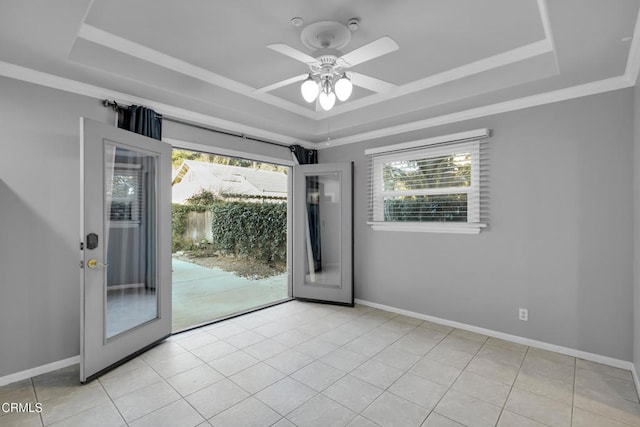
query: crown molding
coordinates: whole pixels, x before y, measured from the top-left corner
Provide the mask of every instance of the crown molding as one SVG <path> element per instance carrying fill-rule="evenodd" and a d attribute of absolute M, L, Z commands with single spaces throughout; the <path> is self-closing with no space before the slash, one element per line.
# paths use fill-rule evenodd
<path fill-rule="evenodd" d="M 503 102 L 385 128 L 319 143 L 303 140 L 207 115 L 100 87 L 5 62 L 0 61 L 0 76 L 2 76 L 97 99 L 113 99 L 120 103 L 145 105 L 157 110 L 170 117 L 212 127 L 275 141 L 289 145 L 298 144 L 311 149 L 322 149 L 374 139 L 492 115 L 611 91 L 634 86 L 635 80 L 631 76 L 625 75 L 513 100 Z M 640 54 L 634 54 L 636 56 L 640 58 Z"/>
<path fill-rule="evenodd" d="M 85 23 L 80 26 L 77 37 L 159 66 L 268 104 L 313 120 L 320 121 L 361 108 L 373 105 L 491 70 L 551 52 L 557 66 L 557 59 L 551 29 L 546 0 L 536 0 L 544 35 L 543 39 L 523 46 L 466 64 L 398 86 L 388 91 L 372 94 L 348 103 L 338 105 L 330 111 L 314 110 L 268 93 L 273 88 L 283 86 L 281 82 L 262 88 L 255 88 L 169 55 Z M 293 77 L 284 81 L 297 82 L 299 78 Z"/>
<path fill-rule="evenodd" d="M 444 125 L 506 112 L 548 104 L 635 86 L 640 72 L 640 11 L 637 16 L 631 45 L 624 74 L 620 76 L 561 89 L 544 93 L 471 109 L 413 122 L 362 133 L 332 140 L 317 145 L 317 149 L 322 149 L 384 137 Z M 545 0 L 537 0 L 546 37 L 556 55 L 548 12 Z"/>
<path fill-rule="evenodd" d="M 628 57 L 626 66 L 625 75 L 628 79 L 631 84 L 634 85 L 636 84 L 640 70 L 640 11 L 637 17 Z"/>
<path fill-rule="evenodd" d="M 620 76 L 612 78 L 575 86 L 512 100 L 475 108 L 453 113 L 371 131 L 336 139 L 326 142 L 317 144 L 316 148 L 321 149 L 360 142 L 429 128 L 493 115 L 572 99 L 621 89 L 634 86 L 626 76 Z"/>
<path fill-rule="evenodd" d="M 169 117 L 219 129 L 238 133 L 289 145 L 298 144 L 310 149 L 316 147 L 313 142 L 302 140 L 285 135 L 204 114 L 143 98 L 58 76 L 9 63 L 0 61 L 0 76 L 6 77 L 97 99 L 113 99 L 119 103 L 144 105 L 154 109 Z"/>
<path fill-rule="evenodd" d="M 558 65 L 557 54 L 555 43 L 553 36 L 549 14 L 547 5 L 545 0 L 537 0 L 543 30 L 545 34 L 545 39 L 549 42 L 552 53 L 553 52 L 556 65 Z"/>
<path fill-rule="evenodd" d="M 640 70 L 640 12 L 637 17 L 624 75 L 540 94 L 471 109 L 413 122 L 348 136 L 326 142 L 316 143 L 253 127 L 142 98 L 42 72 L 5 62 L 0 61 L 0 76 L 3 76 L 98 99 L 112 98 L 119 102 L 126 103 L 144 104 L 161 111 L 168 116 L 187 121 L 279 142 L 290 145 L 299 144 L 311 149 L 322 149 L 379 138 L 492 115 L 543 105 L 635 86 Z M 553 40 L 545 0 L 537 0 L 547 41 L 553 46 Z"/>
<path fill-rule="evenodd" d="M 339 105 L 327 112 L 320 112 L 318 117 L 327 118 L 396 98 L 425 90 L 448 83 L 502 67 L 552 52 L 552 44 L 547 38 L 539 41 L 485 58 L 439 73 L 396 87 L 392 91 L 370 95 L 351 102 Z"/>
<path fill-rule="evenodd" d="M 375 94 L 344 104 L 338 105 L 328 112 L 320 111 L 319 118 L 328 118 L 364 107 L 437 86 L 521 61 L 548 53 L 553 53 L 555 63 L 557 68 L 557 55 L 547 7 L 546 0 L 537 0 L 538 8 L 542 26 L 545 37 L 541 40 L 504 52 L 488 57 L 421 79 L 396 87 L 392 92 Z"/>
<path fill-rule="evenodd" d="M 630 74 L 571 87 L 536 95 L 503 102 L 394 126 L 335 139 L 320 143 L 303 140 L 207 115 L 100 87 L 9 63 L 0 61 L 0 76 L 2 76 L 97 99 L 113 99 L 120 103 L 145 105 L 157 110 L 168 116 L 178 119 L 283 143 L 289 145 L 298 144 L 311 149 L 322 149 L 374 139 L 492 115 L 611 91 L 634 86 L 635 81 L 633 76 L 637 76 L 640 60 L 636 69 L 628 67 Z M 640 58 L 640 54 L 634 52 L 633 56 Z M 640 44 L 635 45 L 640 49 Z"/>

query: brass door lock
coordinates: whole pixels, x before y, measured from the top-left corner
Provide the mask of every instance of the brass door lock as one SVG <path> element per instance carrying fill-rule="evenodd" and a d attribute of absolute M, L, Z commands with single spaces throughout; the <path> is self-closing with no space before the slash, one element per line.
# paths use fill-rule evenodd
<path fill-rule="evenodd" d="M 96 260 L 97 259 L 89 259 L 87 262 L 87 266 L 92 269 L 99 267 L 100 267 L 104 268 L 108 266 L 108 264 L 105 264 Z"/>

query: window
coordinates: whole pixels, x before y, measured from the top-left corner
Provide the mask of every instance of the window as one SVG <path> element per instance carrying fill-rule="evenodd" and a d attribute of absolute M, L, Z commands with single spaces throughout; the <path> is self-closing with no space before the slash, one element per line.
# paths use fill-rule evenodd
<path fill-rule="evenodd" d="M 481 141 L 488 136 L 488 130 L 483 129 L 449 136 L 366 150 L 370 166 L 369 223 L 374 229 L 408 231 L 421 231 L 463 233 L 479 233 L 483 226 L 481 179 Z"/>
<path fill-rule="evenodd" d="M 142 203 L 142 172 L 139 165 L 116 165 L 112 173 L 112 183 L 108 200 L 110 203 L 110 221 L 125 222 L 131 224 L 139 224 L 141 219 Z"/>

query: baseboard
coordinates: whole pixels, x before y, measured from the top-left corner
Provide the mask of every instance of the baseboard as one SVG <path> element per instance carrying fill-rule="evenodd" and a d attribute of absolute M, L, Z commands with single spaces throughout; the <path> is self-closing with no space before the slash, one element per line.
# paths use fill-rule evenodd
<path fill-rule="evenodd" d="M 500 332 L 475 326 L 410 311 L 359 299 L 355 299 L 355 303 L 371 307 L 436 323 L 485 335 L 528 346 L 534 347 L 559 353 L 606 365 L 631 371 L 636 385 L 636 389 L 640 390 L 637 376 L 634 364 L 631 362 L 570 348 L 544 342 Z"/>
<path fill-rule="evenodd" d="M 636 391 L 640 397 L 640 380 L 638 377 L 638 373 L 637 371 L 634 363 L 632 363 L 631 366 L 631 371 L 633 378 L 635 386 Z"/>
<path fill-rule="evenodd" d="M 47 364 L 26 370 L 0 377 L 0 386 L 9 384 L 26 379 L 50 372 L 76 364 L 80 363 L 80 356 L 78 355 L 72 357 Z"/>

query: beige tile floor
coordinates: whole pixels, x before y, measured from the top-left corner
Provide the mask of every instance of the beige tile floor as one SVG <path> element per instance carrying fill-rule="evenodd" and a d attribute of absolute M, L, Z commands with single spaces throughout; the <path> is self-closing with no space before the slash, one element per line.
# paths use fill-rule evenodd
<path fill-rule="evenodd" d="M 84 387 L 78 384 L 78 366 L 74 366 L 0 388 L 0 402 L 41 402 L 42 414 L 0 414 L 1 426 L 205 426 L 474 426 L 592 426 L 640 426 L 640 407 L 631 372 L 363 306 L 348 308 L 294 301 L 169 338 L 171 339 Z"/>

